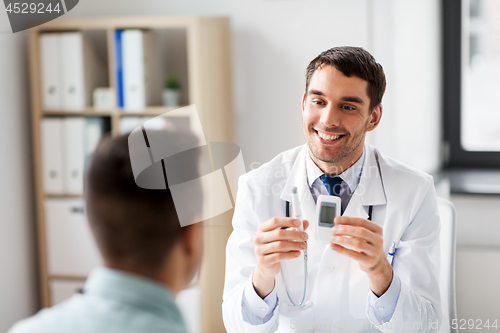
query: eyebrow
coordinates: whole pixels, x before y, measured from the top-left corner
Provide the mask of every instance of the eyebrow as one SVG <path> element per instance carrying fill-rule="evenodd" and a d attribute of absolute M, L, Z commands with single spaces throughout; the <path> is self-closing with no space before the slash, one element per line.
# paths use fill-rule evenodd
<path fill-rule="evenodd" d="M 324 93 L 318 90 L 316 90 L 312 89 L 314 90 L 309 90 L 308 94 L 312 94 L 321 96 L 325 96 Z"/>
<path fill-rule="evenodd" d="M 344 96 L 346 97 L 342 97 L 341 100 L 348 102 L 358 103 L 359 104 L 364 104 L 363 100 L 357 97 L 353 96 Z"/>
<path fill-rule="evenodd" d="M 364 102 L 361 98 L 354 96 L 345 96 L 341 98 L 342 101 L 351 102 L 360 104 L 364 104 Z M 325 95 L 322 91 L 311 89 L 313 90 L 309 90 L 309 94 L 312 94 L 320 96 L 325 96 Z"/>

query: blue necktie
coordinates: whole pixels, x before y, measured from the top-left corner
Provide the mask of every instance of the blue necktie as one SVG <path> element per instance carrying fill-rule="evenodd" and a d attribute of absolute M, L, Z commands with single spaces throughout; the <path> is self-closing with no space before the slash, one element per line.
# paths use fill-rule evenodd
<path fill-rule="evenodd" d="M 324 175 L 320 176 L 320 179 L 324 184 L 330 196 L 331 195 L 340 197 L 340 193 L 341 187 L 343 181 L 342 178 L 341 178 L 337 176 L 333 177 L 324 174 Z M 341 212 L 343 215 L 344 208 L 342 203 Z"/>

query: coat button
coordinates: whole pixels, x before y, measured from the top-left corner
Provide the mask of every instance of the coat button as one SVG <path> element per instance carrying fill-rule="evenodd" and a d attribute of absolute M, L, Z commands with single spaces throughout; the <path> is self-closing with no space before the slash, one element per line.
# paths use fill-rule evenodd
<path fill-rule="evenodd" d="M 305 304 L 306 307 L 308 307 L 313 305 L 313 302 L 309 300 L 309 302 L 308 300 Z"/>
<path fill-rule="evenodd" d="M 281 306 L 286 308 L 287 306 L 288 308 L 288 303 L 287 302 L 283 302 L 282 301 Z"/>
<path fill-rule="evenodd" d="M 384 307 L 383 306 L 379 306 L 378 309 L 378 310 L 383 311 L 384 309 Z"/>
<path fill-rule="evenodd" d="M 328 272 L 332 272 L 334 271 L 334 267 L 332 263 L 329 263 L 325 265 L 325 270 Z"/>
<path fill-rule="evenodd" d="M 260 309 L 263 313 L 264 312 L 267 310 L 265 307 L 261 307 Z"/>

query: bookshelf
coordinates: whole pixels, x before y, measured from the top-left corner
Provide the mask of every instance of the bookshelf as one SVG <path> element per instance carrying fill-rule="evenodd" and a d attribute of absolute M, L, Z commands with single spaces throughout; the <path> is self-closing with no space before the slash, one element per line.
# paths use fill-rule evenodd
<path fill-rule="evenodd" d="M 78 110 L 45 110 L 42 101 L 42 79 L 40 59 L 40 35 L 46 33 L 80 31 L 86 34 L 106 66 L 108 87 L 116 94 L 117 89 L 116 68 L 115 30 L 120 29 L 138 29 L 155 31 L 158 37 L 160 59 L 167 70 L 163 69 L 163 78 L 172 73 L 179 77 L 183 89 L 181 100 L 182 105 L 196 104 L 207 142 L 233 142 L 233 132 L 231 90 L 230 43 L 229 22 L 227 18 L 212 17 L 131 16 L 119 17 L 77 18 L 69 20 L 55 20 L 31 29 L 28 41 L 29 53 L 33 150 L 39 271 L 40 294 L 42 307 L 47 307 L 53 304 L 55 296 L 51 289 L 58 281 L 65 284 L 67 288 L 73 288 L 76 283 L 86 280 L 86 275 L 52 273 L 49 268 L 49 243 L 46 217 L 45 204 L 47 200 L 83 200 L 83 195 L 49 194 L 44 192 L 42 141 L 41 124 L 47 118 L 100 117 L 104 119 L 111 134 L 117 136 L 120 132 L 120 121 L 127 117 L 153 117 L 178 108 L 158 105 L 149 105 L 141 110 L 125 111 L 115 107 L 108 110 L 96 110 L 90 105 Z M 225 245 L 231 230 L 232 210 L 205 222 L 205 254 L 197 284 L 200 290 L 201 318 L 201 332 L 224 332 L 221 307 L 224 276 Z"/>

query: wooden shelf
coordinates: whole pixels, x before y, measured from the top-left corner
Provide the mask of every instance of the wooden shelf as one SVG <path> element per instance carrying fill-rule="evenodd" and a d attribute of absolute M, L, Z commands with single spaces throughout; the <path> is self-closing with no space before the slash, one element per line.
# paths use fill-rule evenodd
<path fill-rule="evenodd" d="M 84 194 L 45 194 L 44 197 L 47 198 L 53 199 L 76 198 L 84 198 Z"/>
<path fill-rule="evenodd" d="M 121 110 L 118 112 L 118 116 L 122 117 L 133 116 L 156 116 L 184 107 L 184 106 L 169 107 L 163 106 L 150 106 L 141 111 L 134 112 Z"/>
<path fill-rule="evenodd" d="M 126 117 L 129 116 L 155 116 L 163 114 L 174 110 L 185 106 L 168 107 L 164 106 L 151 106 L 139 111 L 125 111 L 121 109 L 105 110 L 96 110 L 92 108 L 88 108 L 80 111 L 67 111 L 63 110 L 51 111 L 46 110 L 42 111 L 42 116 L 110 116 Z"/>
<path fill-rule="evenodd" d="M 141 29 L 154 30 L 164 54 L 169 55 L 163 58 L 162 76 L 173 74 L 179 77 L 183 91 L 180 104 L 195 104 L 197 109 L 206 139 L 213 142 L 233 142 L 233 122 L 231 92 L 231 54 L 229 20 L 222 17 L 124 16 L 122 17 L 104 17 L 61 19 L 51 21 L 31 29 L 28 38 L 29 48 L 32 133 L 35 189 L 36 217 L 39 262 L 39 281 L 42 307 L 51 306 L 51 282 L 57 280 L 85 281 L 85 276 L 58 275 L 50 272 L 45 210 L 46 199 L 84 199 L 84 195 L 72 195 L 66 194 L 56 195 L 44 193 L 42 166 L 41 123 L 45 117 L 106 117 L 105 121 L 112 135 L 119 135 L 121 125 L 127 122 L 127 117 L 154 117 L 182 107 L 149 106 L 140 111 L 128 112 L 116 108 L 109 110 L 96 110 L 91 107 L 79 111 L 67 110 L 44 110 L 42 106 L 42 93 L 40 61 L 40 34 L 47 32 L 80 31 L 89 36 L 104 56 L 106 62 L 109 82 L 106 86 L 117 92 L 116 68 L 115 29 Z M 232 210 L 205 221 L 204 257 L 197 283 L 201 292 L 201 325 L 203 333 L 224 332 L 221 304 L 224 280 L 224 264 L 225 246 L 232 229 L 231 224 Z"/>
<path fill-rule="evenodd" d="M 107 16 L 87 18 L 60 19 L 48 22 L 31 29 L 32 32 L 43 31 L 60 31 L 83 30 L 127 29 L 157 29 L 180 28 L 186 28 L 195 24 L 204 19 L 222 19 L 219 17 L 208 17 L 186 16 L 153 16 Z"/>
<path fill-rule="evenodd" d="M 42 111 L 42 116 L 111 116 L 115 113 L 117 113 L 115 111 L 111 111 L 97 110 L 89 108 L 81 111 L 66 111 L 62 110 L 54 111 Z"/>
<path fill-rule="evenodd" d="M 50 279 L 59 280 L 65 280 L 80 281 L 84 281 L 88 278 L 85 276 L 81 276 L 63 275 L 50 275 L 49 277 Z"/>

